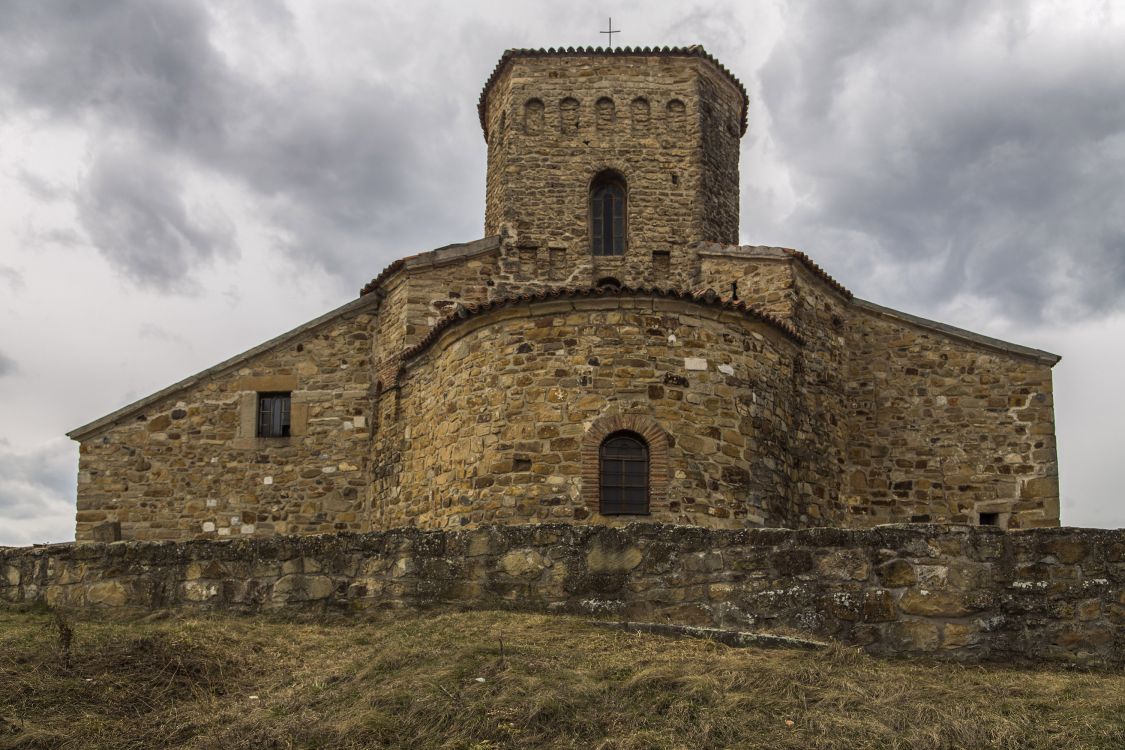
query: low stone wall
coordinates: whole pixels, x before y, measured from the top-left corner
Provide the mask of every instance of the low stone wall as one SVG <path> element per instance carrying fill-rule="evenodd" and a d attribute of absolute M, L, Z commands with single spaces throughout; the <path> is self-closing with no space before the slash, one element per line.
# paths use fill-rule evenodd
<path fill-rule="evenodd" d="M 135 542 L 0 549 L 0 601 L 65 607 L 221 610 L 243 612 L 448 606 L 570 612 L 619 619 L 661 621 L 745 629 L 793 629 L 854 644 L 880 654 L 926 654 L 962 660 L 1043 660 L 1111 666 L 1125 664 L 1125 530 L 1045 529 L 1009 532 L 988 528 L 934 525 L 888 526 L 871 529 L 728 530 L 637 524 L 623 528 L 559 525 L 492 527 L 453 532 L 402 530 L 364 534 L 251 538 L 227 541 Z"/>

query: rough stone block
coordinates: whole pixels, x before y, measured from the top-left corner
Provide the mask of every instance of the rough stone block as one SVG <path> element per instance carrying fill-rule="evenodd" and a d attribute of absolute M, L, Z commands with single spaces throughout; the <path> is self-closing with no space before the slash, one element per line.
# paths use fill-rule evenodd
<path fill-rule="evenodd" d="M 105 606 L 110 607 L 123 606 L 128 603 L 128 589 L 121 581 L 102 581 L 90 584 L 85 587 L 85 598 L 88 604 L 95 606 Z"/>
<path fill-rule="evenodd" d="M 895 559 L 884 564 L 877 569 L 885 586 L 895 588 L 914 585 L 918 580 L 914 570 L 914 566 L 907 560 Z"/>
<path fill-rule="evenodd" d="M 635 547 L 610 548 L 596 542 L 586 555 L 585 559 L 587 570 L 594 574 L 624 572 L 632 570 L 640 564 L 643 558 L 641 551 Z"/>
<path fill-rule="evenodd" d="M 923 589 L 906 591 L 899 600 L 899 608 L 907 614 L 931 617 L 962 617 L 975 612 L 976 608 L 969 604 L 961 594 L 947 591 L 933 591 Z"/>
<path fill-rule="evenodd" d="M 901 651 L 932 652 L 938 648 L 940 638 L 937 625 L 925 620 L 911 620 L 898 621 L 888 625 L 888 639 Z"/>
<path fill-rule="evenodd" d="M 880 589 L 865 592 L 863 603 L 863 621 L 868 622 L 890 622 L 897 619 L 897 611 L 893 594 L 889 591 Z"/>
<path fill-rule="evenodd" d="M 321 575 L 306 575 L 292 574 L 284 576 L 276 581 L 273 587 L 272 596 L 273 601 L 278 603 L 307 601 L 328 598 L 334 592 L 334 584 L 331 578 Z"/>
<path fill-rule="evenodd" d="M 871 565 L 866 551 L 859 549 L 851 550 L 845 549 L 834 551 L 819 559 L 817 566 L 821 574 L 832 579 L 864 581 L 870 576 Z"/>
<path fill-rule="evenodd" d="M 507 574 L 514 577 L 530 579 L 539 577 L 545 568 L 551 565 L 551 561 L 535 550 L 530 549 L 511 550 L 500 559 L 500 568 Z"/>

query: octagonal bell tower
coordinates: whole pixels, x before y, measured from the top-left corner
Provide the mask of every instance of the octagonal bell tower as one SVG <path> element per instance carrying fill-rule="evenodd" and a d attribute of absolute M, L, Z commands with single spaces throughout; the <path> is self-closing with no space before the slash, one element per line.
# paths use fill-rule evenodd
<path fill-rule="evenodd" d="M 699 241 L 738 242 L 739 141 L 747 125 L 747 95 L 737 79 L 699 46 L 689 48 L 510 50 L 505 53 L 482 91 L 478 109 L 488 148 L 488 166 L 485 229 L 487 236 L 506 232 L 519 250 L 518 272 L 523 281 L 586 286 L 608 277 L 632 286 L 691 281 L 686 248 Z"/>

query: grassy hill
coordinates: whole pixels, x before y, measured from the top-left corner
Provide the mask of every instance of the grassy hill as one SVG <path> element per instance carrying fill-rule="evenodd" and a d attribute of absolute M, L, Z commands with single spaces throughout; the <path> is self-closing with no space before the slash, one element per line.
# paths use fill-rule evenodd
<path fill-rule="evenodd" d="M 489 612 L 458 614 L 383 613 L 376 618 L 301 622 L 236 617 L 147 619 L 125 622 L 74 621 L 68 649 L 51 614 L 0 609 L 0 748 L 440 748 L 482 750 L 505 748 L 649 749 L 654 748 L 1120 748 L 1125 747 L 1125 679 L 1124 675 L 878 660 L 841 647 L 819 652 L 730 648 L 710 642 L 603 630 L 573 618 Z"/>

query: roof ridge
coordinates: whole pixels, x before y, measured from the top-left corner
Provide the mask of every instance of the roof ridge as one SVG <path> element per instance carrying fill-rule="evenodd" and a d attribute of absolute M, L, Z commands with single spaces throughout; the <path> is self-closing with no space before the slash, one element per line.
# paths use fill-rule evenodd
<path fill-rule="evenodd" d="M 748 125 L 748 109 L 749 99 L 745 86 L 732 72 L 700 44 L 685 46 L 655 46 L 612 48 L 587 46 L 588 47 L 510 48 L 504 51 L 484 85 L 478 100 L 478 114 L 481 126 L 487 141 L 488 131 L 486 116 L 487 93 L 502 73 L 504 67 L 515 57 L 564 56 L 585 55 L 640 56 L 662 55 L 699 57 L 711 63 L 734 84 L 742 96 L 742 106 L 740 116 L 740 135 L 744 135 Z"/>
<path fill-rule="evenodd" d="M 740 312 L 773 327 L 799 345 L 805 345 L 805 339 L 790 322 L 745 301 L 721 296 L 712 288 L 694 290 L 652 287 L 551 287 L 535 292 L 518 293 L 477 303 L 458 303 L 453 311 L 436 322 L 422 339 L 402 352 L 401 361 L 405 362 L 420 354 L 434 342 L 442 332 L 461 320 L 497 309 L 525 302 L 541 302 L 561 298 L 584 298 L 606 296 L 652 295 L 662 298 L 688 300 L 696 303 Z"/>

